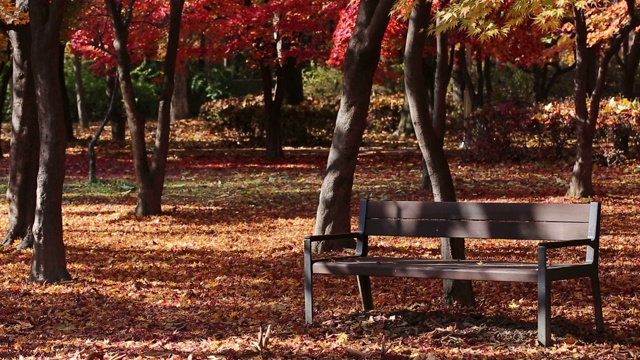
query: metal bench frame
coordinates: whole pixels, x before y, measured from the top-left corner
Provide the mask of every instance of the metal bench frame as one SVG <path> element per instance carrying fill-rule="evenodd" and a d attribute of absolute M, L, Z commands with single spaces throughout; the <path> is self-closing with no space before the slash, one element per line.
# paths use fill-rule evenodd
<path fill-rule="evenodd" d="M 373 309 L 370 276 L 522 282 L 538 283 L 538 341 L 545 346 L 551 345 L 551 285 L 553 281 L 588 277 L 591 281 L 596 328 L 600 332 L 604 331 L 604 326 L 598 270 L 600 219 L 601 205 L 596 202 L 583 204 L 489 203 L 455 202 L 381 201 L 370 201 L 364 198 L 361 202 L 358 231 L 344 234 L 319 235 L 307 236 L 304 241 L 305 305 L 305 319 L 310 325 L 313 321 L 313 274 L 356 275 L 363 308 L 367 310 Z M 419 258 L 368 257 L 369 236 L 393 236 L 438 238 L 442 237 L 484 239 L 538 240 L 537 263 L 476 260 L 451 260 Z M 312 242 L 335 240 L 354 239 L 356 243 L 355 255 L 332 258 L 312 258 Z M 556 264 L 548 262 L 548 250 L 578 246 L 587 248 L 584 262 Z"/>

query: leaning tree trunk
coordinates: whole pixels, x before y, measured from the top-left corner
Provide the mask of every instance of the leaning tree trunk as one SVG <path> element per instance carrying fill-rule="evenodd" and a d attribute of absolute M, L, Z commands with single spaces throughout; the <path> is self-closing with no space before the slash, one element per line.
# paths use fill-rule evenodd
<path fill-rule="evenodd" d="M 58 73 L 58 66 L 60 46 L 60 30 L 66 0 L 29 0 L 29 10 L 32 39 L 31 53 L 39 55 L 32 57 L 32 64 L 39 122 L 40 135 L 40 152 L 37 182 L 36 209 L 33 227 L 34 249 L 29 280 L 39 283 L 53 283 L 72 279 L 66 268 L 66 257 L 63 239 L 62 212 L 62 197 L 65 174 L 64 170 L 66 143 L 66 137 L 60 80 Z"/>
<path fill-rule="evenodd" d="M 76 93 L 76 101 L 78 116 L 78 120 L 81 128 L 85 129 L 89 128 L 88 114 L 85 100 L 86 98 L 83 81 L 82 74 L 82 62 L 79 56 L 74 54 L 73 57 L 73 62 L 74 78 Z"/>
<path fill-rule="evenodd" d="M 405 89 L 417 140 L 427 167 L 433 190 L 434 201 L 456 201 L 455 189 L 443 147 L 443 140 L 444 128 L 443 119 L 446 114 L 443 107 L 446 93 L 448 66 L 448 51 L 446 35 L 439 35 L 437 46 L 437 64 L 436 85 L 434 89 L 434 117 L 432 118 L 429 108 L 430 99 L 425 80 L 422 64 L 422 56 L 424 52 L 427 31 L 430 21 L 431 2 L 418 1 L 413 8 L 410 17 L 404 56 L 405 78 Z M 444 299 L 446 303 L 459 302 L 466 305 L 471 305 L 475 303 L 470 281 L 458 281 L 444 280 Z M 456 239 L 442 238 L 441 243 L 441 256 L 445 259 L 465 259 L 464 239 Z"/>
<path fill-rule="evenodd" d="M 125 106 L 132 144 L 132 151 L 138 191 L 137 202 L 135 212 L 137 216 L 143 216 L 161 213 L 161 204 L 169 143 L 170 125 L 170 107 L 174 84 L 174 78 L 181 22 L 182 8 L 185 0 L 171 0 L 170 4 L 171 10 L 170 14 L 168 40 L 164 66 L 164 81 L 160 99 L 154 151 L 152 157 L 151 167 L 148 163 L 145 140 L 145 123 L 139 112 L 130 73 L 131 67 L 131 61 L 128 51 L 128 24 L 131 20 L 133 2 L 130 2 L 123 20 L 116 0 L 104 0 L 114 31 L 114 47 L 116 54 L 120 87 Z"/>
<path fill-rule="evenodd" d="M 350 231 L 350 202 L 357 158 L 365 128 L 374 75 L 380 55 L 382 39 L 389 21 L 389 14 L 394 2 L 393 0 L 369 0 L 360 2 L 356 25 L 345 55 L 343 89 L 341 101 L 327 164 L 327 172 L 322 184 L 317 212 L 314 234 L 326 234 Z M 335 242 L 315 242 L 314 252 L 321 252 L 343 247 L 348 244 Z"/>
<path fill-rule="evenodd" d="M 633 29 L 640 24 L 640 20 L 635 16 L 635 1 L 627 0 L 629 22 L 621 30 L 614 34 L 600 59 L 597 74 L 590 101 L 589 107 L 587 107 L 587 92 L 589 73 L 588 64 L 595 61 L 589 61 L 588 54 L 595 53 L 587 48 L 587 28 L 584 10 L 574 8 L 576 34 L 575 38 L 576 50 L 575 101 L 577 128 L 577 152 L 568 191 L 567 196 L 577 198 L 589 197 L 595 195 L 592 181 L 593 163 L 593 138 L 599 112 L 600 102 L 606 81 L 609 63 L 612 57 L 616 54 L 624 40 Z"/>
<path fill-rule="evenodd" d="M 38 172 L 39 140 L 38 117 L 33 75 L 30 64 L 31 44 L 31 31 L 29 25 L 18 25 L 9 31 L 9 36 L 12 46 L 12 125 L 11 132 L 9 178 L 7 193 L 7 199 L 9 204 L 8 223 L 8 229 L 1 245 L 9 246 L 17 239 L 22 239 L 18 249 L 30 248 L 33 244 L 32 226 L 34 222 L 36 203 L 36 181 Z"/>

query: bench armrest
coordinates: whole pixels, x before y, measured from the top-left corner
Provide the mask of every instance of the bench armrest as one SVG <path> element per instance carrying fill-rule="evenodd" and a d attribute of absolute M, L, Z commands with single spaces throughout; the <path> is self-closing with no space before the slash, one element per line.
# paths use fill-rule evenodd
<path fill-rule="evenodd" d="M 555 241 L 548 241 L 539 243 L 538 246 L 547 249 L 552 249 L 568 247 L 577 246 L 593 245 L 594 241 L 590 239 L 576 239 L 578 240 Z"/>
<path fill-rule="evenodd" d="M 368 252 L 368 237 L 362 233 L 356 232 L 351 232 L 349 233 L 344 233 L 321 235 L 310 235 L 305 237 L 304 241 L 305 253 L 305 257 L 311 259 L 311 245 L 313 242 L 328 241 L 335 241 L 351 239 L 351 240 L 356 239 L 356 246 L 355 253 L 353 256 L 357 257 L 366 256 Z M 327 260 L 331 258 L 324 258 L 322 259 L 317 259 L 318 261 Z"/>

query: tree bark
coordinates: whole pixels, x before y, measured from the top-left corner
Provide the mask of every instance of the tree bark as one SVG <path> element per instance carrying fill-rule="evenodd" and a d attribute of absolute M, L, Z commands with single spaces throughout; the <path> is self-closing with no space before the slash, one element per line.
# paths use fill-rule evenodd
<path fill-rule="evenodd" d="M 187 87 L 187 78 L 186 69 L 176 72 L 174 82 L 174 90 L 171 102 L 171 120 L 175 120 L 188 118 L 190 114 L 188 102 Z"/>
<path fill-rule="evenodd" d="M 106 7 L 114 30 L 114 44 L 118 65 L 118 74 L 132 142 L 132 155 L 134 163 L 138 193 L 135 214 L 141 216 L 160 214 L 169 143 L 170 127 L 170 107 L 174 86 L 174 80 L 182 13 L 184 0 L 171 0 L 170 5 L 171 9 L 170 13 L 167 49 L 164 61 L 164 79 L 160 99 L 154 150 L 150 167 L 148 163 L 145 140 L 145 123 L 139 112 L 130 73 L 131 62 L 128 50 L 128 24 L 131 20 L 133 0 L 129 4 L 123 19 L 115 0 L 105 0 Z"/>
<path fill-rule="evenodd" d="M 404 56 L 405 78 L 405 89 L 416 135 L 429 175 L 433 191 L 434 201 L 456 201 L 454 184 L 443 147 L 445 110 L 443 106 L 446 94 L 446 86 L 448 82 L 448 52 L 447 39 L 445 35 L 439 35 L 437 41 L 437 62 L 436 85 L 434 89 L 434 112 L 432 117 L 428 105 L 430 101 L 422 65 L 422 56 L 424 52 L 427 31 L 430 21 L 431 2 L 418 1 L 415 5 L 410 16 Z M 444 280 L 444 301 L 449 304 L 457 302 L 467 305 L 473 305 L 475 301 L 470 281 L 460 281 Z M 445 259 L 465 259 L 464 239 L 441 238 L 441 256 Z"/>
<path fill-rule="evenodd" d="M 12 47 L 12 126 L 11 131 L 9 177 L 7 192 L 7 199 L 9 204 L 8 223 L 8 229 L 1 244 L 5 246 L 11 245 L 16 239 L 23 239 L 17 248 L 22 249 L 33 246 L 32 226 L 34 222 L 36 203 L 36 194 L 39 154 L 39 134 L 37 109 L 33 75 L 31 67 L 31 30 L 28 24 L 16 26 L 8 32 Z"/>
<path fill-rule="evenodd" d="M 284 102 L 288 105 L 298 105 L 305 100 L 304 96 L 303 85 L 302 70 L 299 64 L 296 63 L 296 59 L 288 56 L 283 67 L 284 85 L 285 89 L 284 94 Z"/>
<path fill-rule="evenodd" d="M 350 207 L 353 182 L 358 153 L 366 125 L 374 74 L 380 57 L 382 39 L 389 21 L 389 14 L 394 2 L 393 0 L 368 0 L 360 2 L 356 25 L 345 55 L 343 89 L 336 125 L 327 163 L 327 171 L 321 187 L 314 234 L 326 234 L 350 231 Z M 343 247 L 348 244 L 333 242 L 314 243 L 314 251 L 320 252 Z"/>
<path fill-rule="evenodd" d="M 73 55 L 73 61 L 74 77 L 76 93 L 76 100 L 78 116 L 78 120 L 80 125 L 82 129 L 88 129 L 89 125 L 87 108 L 85 100 L 86 96 L 85 94 L 83 81 L 82 74 L 82 63 L 80 57 L 77 55 Z"/>
<path fill-rule="evenodd" d="M 593 163 L 593 138 L 599 112 L 600 103 L 606 82 L 608 67 L 611 59 L 617 52 L 628 35 L 640 22 L 635 13 L 635 1 L 627 0 L 629 22 L 619 31 L 613 35 L 603 54 L 598 61 L 592 61 L 588 59 L 589 54 L 595 53 L 587 48 L 587 28 L 584 10 L 573 7 L 574 11 L 576 34 L 575 38 L 576 48 L 576 74 L 574 92 L 577 128 L 577 144 L 576 157 L 568 190 L 566 195 L 575 198 L 583 198 L 595 195 L 592 181 Z M 589 105 L 587 108 L 587 101 L 589 74 L 589 64 L 593 62 L 598 63 L 598 70 Z"/>
<path fill-rule="evenodd" d="M 58 69 L 60 45 L 60 30 L 66 0 L 30 0 L 29 12 L 32 37 L 31 53 L 39 55 L 32 58 L 32 66 L 36 96 L 40 135 L 39 170 L 38 168 L 35 216 L 33 227 L 34 249 L 29 280 L 39 283 L 53 283 L 72 280 L 66 268 L 66 256 L 63 238 L 62 213 L 62 198 L 65 173 L 59 169 L 64 169 L 66 144 L 66 137 L 60 80 Z"/>

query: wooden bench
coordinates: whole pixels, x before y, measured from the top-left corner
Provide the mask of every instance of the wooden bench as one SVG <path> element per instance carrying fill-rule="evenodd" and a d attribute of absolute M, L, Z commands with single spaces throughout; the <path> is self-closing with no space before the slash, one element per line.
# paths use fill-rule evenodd
<path fill-rule="evenodd" d="M 538 341 L 545 346 L 551 345 L 551 285 L 552 281 L 588 277 L 591 281 L 596 328 L 599 332 L 604 330 L 598 268 L 600 217 L 600 203 L 582 204 L 483 203 L 429 202 L 404 201 L 375 201 L 361 200 L 358 232 L 343 234 L 306 236 L 304 243 L 305 303 L 305 321 L 310 324 L 313 320 L 313 274 L 356 275 L 364 311 L 373 309 L 370 280 L 370 276 L 425 278 L 521 282 L 538 283 Z M 432 238 L 447 237 L 485 239 L 537 240 L 537 262 L 510 262 L 490 260 L 445 260 L 441 259 L 372 257 L 368 256 L 369 236 L 425 237 Z M 354 238 L 356 242 L 355 254 L 351 256 L 328 258 L 312 258 L 312 243 L 320 241 L 334 241 Z M 568 247 L 586 247 L 585 258 L 572 263 L 549 263 L 548 250 Z"/>

